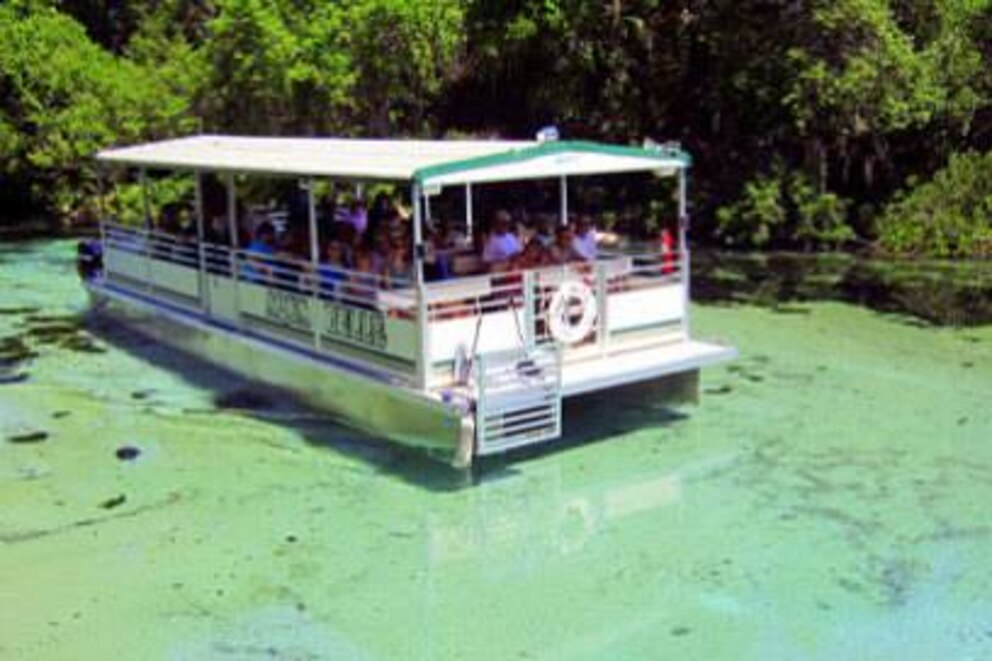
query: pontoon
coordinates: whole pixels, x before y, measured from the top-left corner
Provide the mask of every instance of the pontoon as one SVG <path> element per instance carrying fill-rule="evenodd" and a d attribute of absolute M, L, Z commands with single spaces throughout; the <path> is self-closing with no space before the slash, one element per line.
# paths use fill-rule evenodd
<path fill-rule="evenodd" d="M 690 338 L 686 194 L 687 154 L 675 145 L 632 147 L 570 141 L 450 141 L 256 138 L 202 135 L 101 151 L 97 157 L 104 168 L 125 168 L 145 181 L 150 172 L 178 172 L 195 178 L 195 237 L 187 241 L 157 230 L 146 209 L 145 223 L 125 224 L 110 216 L 100 219 L 102 264 L 83 278 L 98 312 L 111 314 L 142 333 L 245 376 L 291 392 L 310 405 L 331 411 L 360 430 L 429 452 L 464 468 L 477 458 L 552 440 L 562 435 L 562 399 L 643 382 L 657 383 L 672 399 L 696 400 L 700 367 L 734 357 L 732 347 Z M 581 176 L 644 173 L 677 178 L 677 218 L 674 242 L 604 246 L 593 261 L 496 273 L 475 273 L 434 281 L 426 276 L 426 235 L 433 223 L 431 201 L 444 191 L 458 190 L 464 201 L 462 222 L 469 237 L 480 231 L 472 203 L 482 188 L 508 182 L 549 179 L 559 191 L 557 219 L 567 223 L 569 184 Z M 329 292 L 319 276 L 321 256 L 315 183 L 322 181 L 370 184 L 388 182 L 408 190 L 411 209 L 412 271 L 409 281 L 395 281 L 342 268 L 350 291 Z M 309 260 L 265 258 L 265 278 L 250 269 L 260 259 L 240 244 L 236 177 L 284 178 L 306 192 Z M 202 196 L 205 176 L 225 183 L 229 242 L 209 240 Z M 292 287 L 278 275 L 292 275 Z"/>

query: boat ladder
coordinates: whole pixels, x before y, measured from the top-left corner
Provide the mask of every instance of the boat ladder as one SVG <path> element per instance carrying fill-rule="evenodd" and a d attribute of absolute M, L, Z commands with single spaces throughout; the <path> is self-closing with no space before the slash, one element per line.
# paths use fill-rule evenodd
<path fill-rule="evenodd" d="M 555 345 L 541 345 L 483 354 L 478 357 L 477 367 L 476 434 L 477 443 L 476 454 L 484 456 L 556 438 L 561 435 L 561 350 Z"/>

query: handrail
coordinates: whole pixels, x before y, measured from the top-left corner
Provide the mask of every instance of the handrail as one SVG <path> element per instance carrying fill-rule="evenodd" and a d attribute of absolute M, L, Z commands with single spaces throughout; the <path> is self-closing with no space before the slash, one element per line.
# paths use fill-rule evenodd
<path fill-rule="evenodd" d="M 235 278 L 236 282 L 276 288 L 333 301 L 360 308 L 374 308 L 394 316 L 411 317 L 416 313 L 411 279 L 375 273 L 370 273 L 324 263 L 314 266 L 312 262 L 280 254 L 264 254 L 246 249 L 237 249 L 204 241 L 203 248 L 206 272 Z M 108 246 L 146 257 L 171 261 L 199 269 L 199 248 L 198 243 L 157 230 L 130 227 L 108 222 L 104 224 Z M 384 296 L 384 292 L 397 293 L 390 296 Z"/>
<path fill-rule="evenodd" d="M 600 258 L 592 262 L 579 262 L 429 282 L 423 285 L 425 315 L 419 314 L 417 292 L 410 279 L 360 271 L 326 263 L 317 264 L 286 254 L 269 254 L 207 242 L 154 229 L 129 227 L 113 223 L 104 223 L 104 239 L 107 245 L 149 259 L 148 275 L 137 273 L 139 281 L 147 277 L 150 288 L 163 287 L 163 283 L 156 284 L 152 265 L 157 259 L 195 269 L 204 290 L 208 276 L 232 278 L 235 288 L 227 303 L 233 302 L 234 323 L 246 322 L 243 286 L 259 286 L 351 308 L 376 311 L 388 318 L 407 320 L 429 331 L 430 322 L 515 310 L 522 315 L 520 328 L 530 342 L 551 340 L 541 312 L 565 279 L 580 279 L 596 293 L 599 312 L 591 339 L 581 343 L 597 342 L 604 352 L 609 341 L 609 299 L 615 294 L 665 286 L 683 281 L 682 260 L 660 250 L 601 250 Z M 313 339 L 305 344 L 324 352 L 320 325 L 316 307 L 308 306 L 306 314 L 313 331 Z M 209 304 L 207 314 L 217 314 Z"/>

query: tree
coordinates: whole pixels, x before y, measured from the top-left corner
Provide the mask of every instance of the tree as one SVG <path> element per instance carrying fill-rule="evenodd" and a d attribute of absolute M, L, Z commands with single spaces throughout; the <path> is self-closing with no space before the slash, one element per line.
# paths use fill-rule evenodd
<path fill-rule="evenodd" d="M 179 133 L 189 129 L 186 100 L 173 93 L 159 77 L 127 60 L 118 59 L 89 40 L 83 27 L 71 18 L 39 3 L 17 3 L 0 7 L 0 139 L 3 143 L 5 158 L 0 167 L 10 187 L 28 187 L 36 203 L 53 207 L 58 213 L 67 214 L 96 186 L 92 157 L 97 150 L 116 143 Z"/>

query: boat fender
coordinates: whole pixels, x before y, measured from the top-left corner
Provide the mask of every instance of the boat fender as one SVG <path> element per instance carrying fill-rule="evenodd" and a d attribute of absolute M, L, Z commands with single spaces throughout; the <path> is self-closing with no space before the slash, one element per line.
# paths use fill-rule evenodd
<path fill-rule="evenodd" d="M 566 280 L 551 297 L 546 311 L 549 330 L 552 336 L 560 342 L 567 344 L 574 344 L 586 338 L 591 331 L 596 320 L 597 314 L 596 297 L 590 288 L 582 282 L 577 280 Z M 571 312 L 575 305 L 581 306 L 581 314 L 577 320 L 573 320 Z"/>

